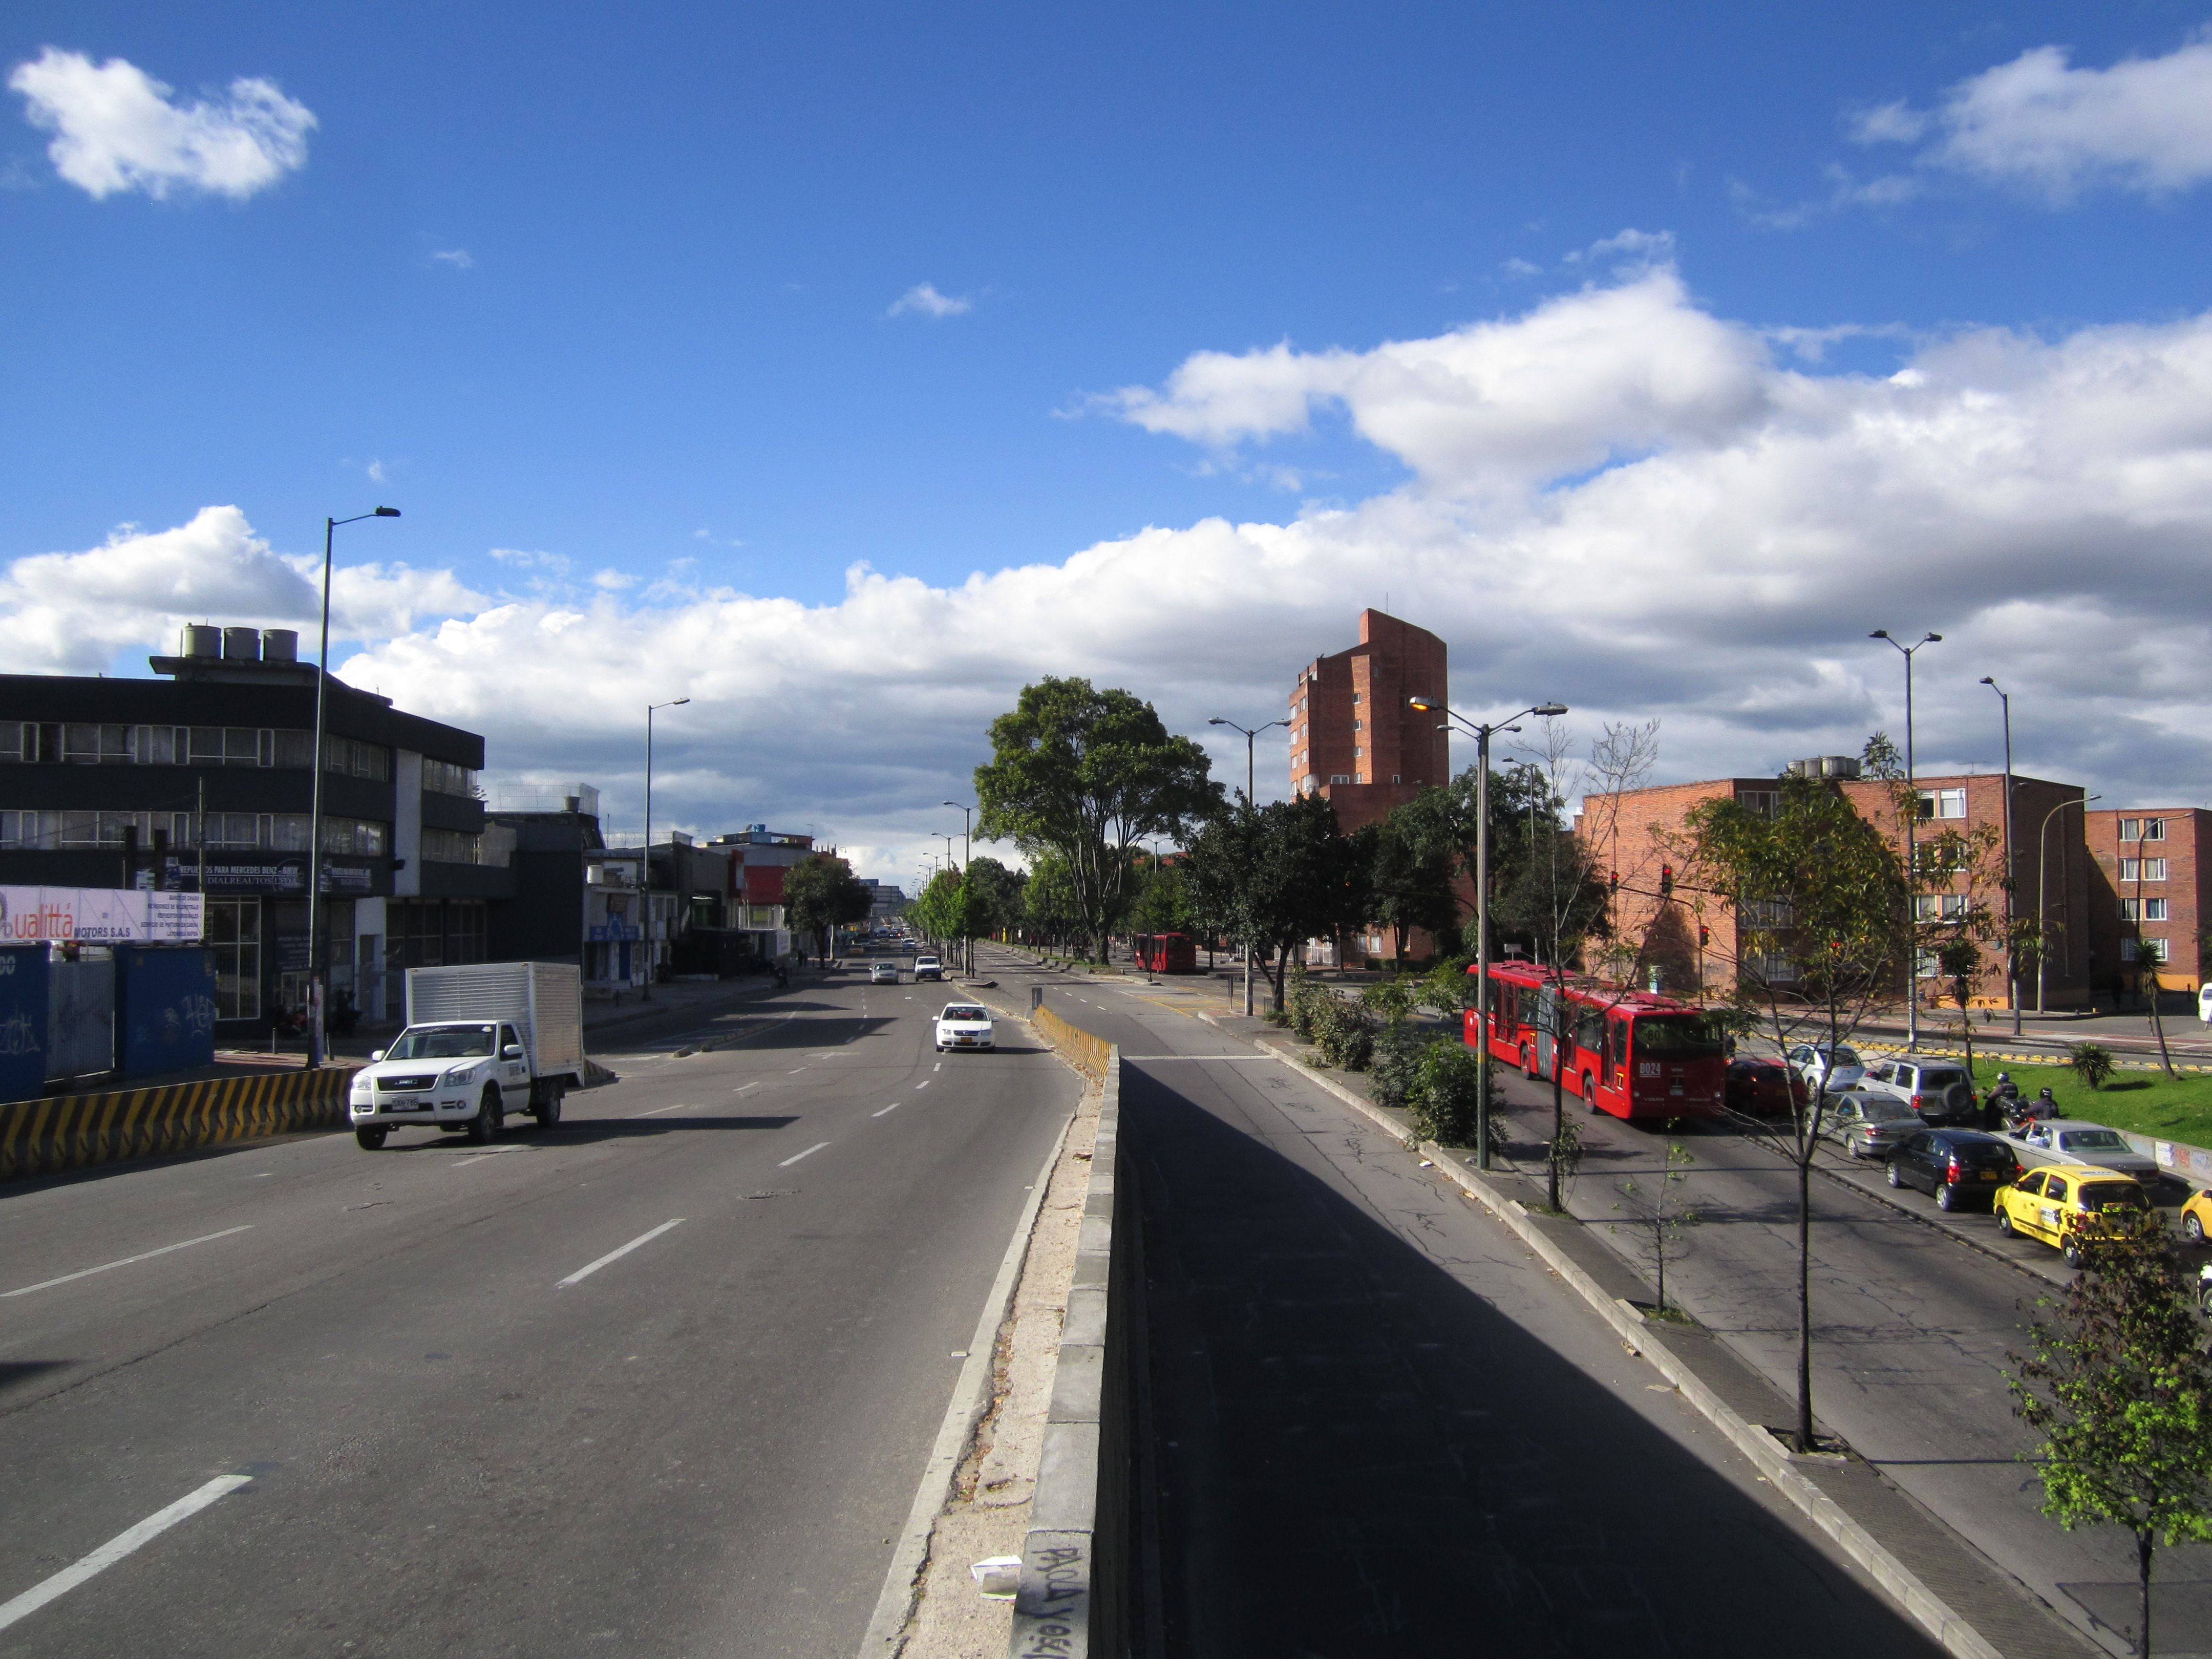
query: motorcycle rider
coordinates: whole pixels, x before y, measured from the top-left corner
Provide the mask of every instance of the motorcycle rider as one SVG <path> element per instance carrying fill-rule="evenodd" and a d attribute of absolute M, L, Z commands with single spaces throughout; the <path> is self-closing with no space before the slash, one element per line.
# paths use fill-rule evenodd
<path fill-rule="evenodd" d="M 2012 1113 L 2020 1098 L 2020 1091 L 2008 1072 L 1999 1071 L 1994 1085 L 1984 1099 L 1981 1115 L 1981 1128 L 1985 1132 L 1996 1132 Z"/>

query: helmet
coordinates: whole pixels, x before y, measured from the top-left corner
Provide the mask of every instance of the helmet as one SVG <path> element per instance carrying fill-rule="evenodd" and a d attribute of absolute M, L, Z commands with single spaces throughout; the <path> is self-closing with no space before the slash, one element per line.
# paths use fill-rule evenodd
<path fill-rule="evenodd" d="M 2055 1098 L 2051 1087 L 2045 1086 L 2039 1091 L 2039 1098 L 2047 1100 Z"/>
<path fill-rule="evenodd" d="M 2000 1071 L 1996 1075 L 1996 1080 L 2000 1083 L 2003 1083 L 2011 1081 L 2008 1072 Z"/>

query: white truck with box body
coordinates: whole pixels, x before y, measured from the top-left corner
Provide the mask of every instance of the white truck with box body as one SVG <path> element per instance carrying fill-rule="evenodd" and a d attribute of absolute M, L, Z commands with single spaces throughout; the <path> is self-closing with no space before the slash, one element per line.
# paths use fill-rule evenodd
<path fill-rule="evenodd" d="M 496 1139 L 508 1114 L 528 1110 L 547 1131 L 558 1125 L 565 1091 L 585 1085 L 580 969 L 573 964 L 516 962 L 410 969 L 406 978 L 406 1027 L 390 1047 L 374 1053 L 370 1065 L 355 1073 L 349 1091 L 349 1118 L 361 1146 L 380 1150 L 391 1129 L 414 1125 L 466 1133 L 475 1143 Z"/>

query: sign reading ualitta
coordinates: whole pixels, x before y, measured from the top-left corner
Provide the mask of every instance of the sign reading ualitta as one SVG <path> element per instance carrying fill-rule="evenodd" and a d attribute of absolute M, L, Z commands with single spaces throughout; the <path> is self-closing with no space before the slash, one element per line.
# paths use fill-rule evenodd
<path fill-rule="evenodd" d="M 0 886 L 0 943 L 47 941 L 98 943 L 196 943 L 203 938 L 204 901 L 200 894 L 118 889 L 84 889 L 27 886 Z"/>

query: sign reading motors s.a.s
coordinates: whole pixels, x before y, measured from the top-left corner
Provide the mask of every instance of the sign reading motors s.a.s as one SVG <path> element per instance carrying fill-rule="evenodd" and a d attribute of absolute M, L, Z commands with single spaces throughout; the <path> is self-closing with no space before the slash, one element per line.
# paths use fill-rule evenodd
<path fill-rule="evenodd" d="M 203 936 L 204 902 L 200 894 L 153 891 L 136 889 L 84 889 L 0 885 L 0 944 L 22 944 L 43 941 L 90 944 L 198 942 Z"/>

